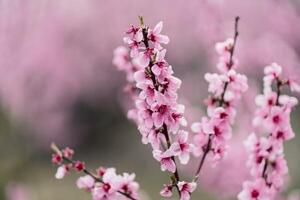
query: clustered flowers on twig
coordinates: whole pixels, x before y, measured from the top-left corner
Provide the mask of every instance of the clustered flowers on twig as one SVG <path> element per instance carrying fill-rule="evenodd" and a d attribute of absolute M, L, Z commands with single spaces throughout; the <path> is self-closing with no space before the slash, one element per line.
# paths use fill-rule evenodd
<path fill-rule="evenodd" d="M 61 150 L 54 144 L 52 144 L 52 150 L 56 153 L 52 155 L 52 162 L 59 166 L 56 173 L 55 177 L 58 179 L 62 179 L 67 173 L 73 170 L 84 173 L 85 175 L 78 178 L 77 183 L 77 187 L 91 193 L 93 200 L 116 199 L 120 196 L 126 197 L 127 199 L 136 200 L 138 199 L 138 194 L 139 184 L 134 181 L 135 177 L 135 174 L 122 173 L 124 175 L 118 175 L 115 168 L 108 168 L 100 167 L 96 169 L 94 173 L 90 172 L 86 167 L 84 162 L 78 161 L 73 160 L 74 151 L 72 149 L 68 148 Z"/>
<path fill-rule="evenodd" d="M 297 83 L 290 79 L 285 79 L 281 77 L 282 73 L 282 67 L 275 63 L 265 67 L 264 73 L 265 75 L 263 81 L 264 83 L 263 94 L 258 95 L 255 100 L 257 107 L 253 121 L 253 125 L 258 128 L 259 133 L 251 133 L 245 142 L 245 145 L 249 153 L 248 163 L 253 180 L 244 182 L 242 191 L 238 196 L 239 200 L 250 200 L 263 199 L 270 200 L 275 198 L 277 194 L 282 188 L 285 176 L 288 172 L 287 162 L 284 157 L 284 148 L 283 143 L 295 137 L 290 121 L 290 115 L 292 108 L 298 103 L 297 98 L 282 94 L 283 87 L 286 86 L 292 91 L 296 91 L 300 92 L 300 87 Z M 272 89 L 272 85 L 275 90 Z"/>
<path fill-rule="evenodd" d="M 186 121 L 183 116 L 184 112 L 184 105 L 176 103 L 178 97 L 177 90 L 180 88 L 181 80 L 174 76 L 172 66 L 168 64 L 165 58 L 167 52 L 161 45 L 169 43 L 169 38 L 161 34 L 163 23 L 159 22 L 153 29 L 145 26 L 142 18 L 140 18 L 141 22 L 140 26 L 133 26 L 126 32 L 127 36 L 124 38 L 124 42 L 129 46 L 129 50 L 125 55 L 125 47 L 119 47 L 115 52 L 114 62 L 119 68 L 127 73 L 127 77 L 133 75 L 135 82 L 135 86 L 138 90 L 138 95 L 133 98 L 135 102 L 135 108 L 129 112 L 129 116 L 135 120 L 142 137 L 142 141 L 146 144 L 150 143 L 153 149 L 153 157 L 160 162 L 161 170 L 171 172 L 173 175 L 169 184 L 166 184 L 160 194 L 166 197 L 172 196 L 172 188 L 176 187 L 181 199 L 189 199 L 190 194 L 195 188 L 196 183 L 188 183 L 180 180 L 175 158 L 178 157 L 181 164 L 187 164 L 190 158 L 190 153 L 192 150 L 192 146 L 188 141 L 188 133 L 179 127 L 186 126 Z M 130 55 L 131 64 L 125 64 L 129 57 Z M 136 70 L 134 73 L 130 69 L 133 64 Z"/>
<path fill-rule="evenodd" d="M 238 26 L 239 16 L 235 20 L 235 28 L 234 37 L 216 44 L 216 50 L 219 56 L 217 67 L 220 73 L 206 73 L 205 78 L 209 85 L 208 89 L 210 96 L 206 99 L 207 111 L 207 116 L 201 118 L 201 122 L 192 124 L 191 129 L 195 134 L 191 140 L 188 132 L 184 129 L 187 125 L 184 115 L 185 106 L 178 103 L 178 90 L 181 85 L 181 80 L 174 76 L 173 67 L 166 61 L 166 49 L 162 46 L 169 43 L 168 36 L 161 34 L 163 23 L 159 22 L 152 30 L 146 26 L 142 17 L 140 17 L 140 26 L 132 25 L 126 32 L 126 37 L 123 39 L 127 47 L 122 46 L 115 49 L 113 62 L 118 69 L 125 72 L 128 83 L 125 89 L 130 95 L 134 103 L 134 107 L 128 111 L 128 117 L 135 122 L 142 137 L 142 143 L 151 145 L 154 159 L 159 162 L 162 171 L 167 171 L 171 174 L 169 182 L 163 185 L 160 195 L 166 198 L 173 197 L 173 190 L 176 189 L 180 200 L 189 200 L 196 188 L 200 173 L 206 159 L 211 156 L 212 165 L 216 164 L 225 157 L 228 148 L 228 141 L 232 136 L 232 129 L 237 111 L 237 105 L 242 95 L 248 88 L 247 77 L 237 72 L 238 61 L 234 55 L 238 34 Z M 254 121 L 255 126 L 262 126 L 269 135 L 258 138 L 256 134 L 251 134 L 246 142 L 249 153 L 249 164 L 254 181 L 245 181 L 243 190 L 237 197 L 241 200 L 271 200 L 282 186 L 284 176 L 287 172 L 287 167 L 283 152 L 283 142 L 295 137 L 289 121 L 291 109 L 298 103 L 296 98 L 281 94 L 282 87 L 286 85 L 293 91 L 300 91 L 300 86 L 291 79 L 286 80 L 281 78 L 281 67 L 275 64 L 265 68 L 264 87 L 264 95 L 259 95 L 256 100 L 258 107 Z M 68 148 L 60 150 L 54 144 L 52 148 L 55 152 L 52 161 L 59 166 L 55 177 L 60 179 L 72 169 L 86 174 L 77 180 L 77 188 L 84 189 L 92 194 L 93 200 L 113 200 L 120 196 L 133 200 L 139 199 L 138 193 L 139 185 L 134 181 L 135 175 L 129 174 L 117 175 L 114 168 L 100 168 L 93 173 L 87 170 L 84 162 L 72 160 L 74 151 Z M 178 168 L 179 163 L 184 165 L 189 162 L 191 153 L 201 157 L 194 176 L 191 181 L 186 181 L 179 175 Z M 272 89 L 273 84 L 277 88 L 275 93 Z"/>
<path fill-rule="evenodd" d="M 197 156 L 202 156 L 197 170 L 195 176 L 195 180 L 197 180 L 207 155 L 211 152 L 213 156 L 212 159 L 215 164 L 225 156 L 227 147 L 227 142 L 232 136 L 232 130 L 231 125 L 233 124 L 236 113 L 236 107 L 237 101 L 241 98 L 241 94 L 248 89 L 247 78 L 246 76 L 235 72 L 238 65 L 238 60 L 233 56 L 238 35 L 238 22 L 239 18 L 237 16 L 235 23 L 235 33 L 233 38 L 230 38 L 225 41 L 216 44 L 216 50 L 220 57 L 217 67 L 221 74 L 213 73 L 214 74 L 208 73 L 205 75 L 205 79 L 209 84 L 208 90 L 212 95 L 206 100 L 208 117 L 202 117 L 201 122 L 199 122 L 192 124 L 192 131 L 196 133 L 194 137 L 194 142 L 195 146 L 194 153 Z"/>

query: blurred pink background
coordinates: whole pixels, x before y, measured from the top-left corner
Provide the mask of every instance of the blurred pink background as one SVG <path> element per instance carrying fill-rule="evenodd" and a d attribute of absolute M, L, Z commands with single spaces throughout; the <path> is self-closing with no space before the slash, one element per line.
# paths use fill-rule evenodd
<path fill-rule="evenodd" d="M 123 34 L 129 25 L 138 23 L 137 15 L 143 15 L 147 24 L 153 27 L 159 20 L 164 22 L 163 33 L 168 35 L 171 41 L 167 48 L 167 60 L 174 68 L 176 75 L 184 81 L 180 91 L 181 101 L 187 105 L 187 116 L 190 122 L 196 121 L 204 112 L 202 100 L 207 96 L 207 85 L 203 79 L 204 73 L 214 71 L 217 60 L 214 48 L 216 42 L 232 36 L 234 16 L 241 16 L 240 31 L 236 53 L 240 63 L 240 69 L 250 77 L 251 90 L 247 93 L 240 112 L 241 116 L 245 116 L 236 127 L 236 136 L 233 141 L 233 153 L 224 164 L 232 170 L 220 175 L 217 168 L 211 173 L 209 168 L 205 174 L 205 188 L 214 188 L 229 197 L 239 190 L 238 186 L 243 178 L 247 176 L 243 158 L 243 148 L 241 142 L 251 129 L 251 120 L 255 93 L 260 90 L 260 83 L 264 66 L 275 61 L 284 67 L 284 71 L 299 81 L 300 31 L 300 0 L 250 0 L 246 1 L 234 0 L 191 0 L 187 1 L 173 0 L 154 0 L 150 1 L 132 0 L 27 0 L 0 0 L 0 96 L 1 116 L 16 128 L 12 132 L 32 143 L 34 147 L 44 152 L 48 150 L 49 142 L 55 141 L 61 144 L 69 144 L 83 147 L 90 145 L 90 141 L 95 139 L 95 134 L 104 135 L 104 139 L 131 132 L 130 137 L 140 138 L 136 130 L 126 122 L 124 102 L 126 95 L 121 92 L 125 82 L 124 74 L 118 72 L 112 64 L 113 49 L 122 43 Z M 109 128 L 116 123 L 127 123 L 124 127 L 130 126 L 123 133 L 114 133 L 117 129 Z M 298 138 L 289 151 L 291 157 L 300 150 Z M 299 187 L 300 179 L 299 171 L 293 180 L 291 189 Z M 226 182 L 236 172 L 241 172 L 240 179 L 232 180 L 232 186 Z M 291 159 L 292 171 L 300 164 L 299 159 Z M 94 141 L 92 148 L 101 150 L 101 145 Z M 294 115 L 294 119 L 300 116 L 299 107 Z M 296 131 L 300 132 L 300 127 L 294 123 Z M 150 151 L 144 150 L 151 160 Z M 2 127 L 0 134 L 8 131 Z M 47 199 L 44 195 L 39 199 Z"/>

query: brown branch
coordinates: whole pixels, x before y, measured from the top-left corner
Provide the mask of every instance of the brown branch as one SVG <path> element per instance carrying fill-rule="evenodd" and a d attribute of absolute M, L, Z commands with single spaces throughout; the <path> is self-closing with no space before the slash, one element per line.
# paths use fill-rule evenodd
<path fill-rule="evenodd" d="M 204 153 L 202 157 L 198 166 L 198 168 L 195 174 L 196 174 L 194 179 L 195 183 L 198 179 L 200 174 L 200 172 L 204 164 L 204 162 L 208 154 L 211 149 L 211 136 L 209 136 L 209 139 L 204 151 Z"/>

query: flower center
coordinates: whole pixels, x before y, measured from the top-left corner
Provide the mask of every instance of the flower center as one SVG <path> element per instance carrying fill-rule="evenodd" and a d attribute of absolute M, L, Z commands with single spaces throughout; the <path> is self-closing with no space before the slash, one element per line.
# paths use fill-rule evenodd
<path fill-rule="evenodd" d="M 108 192 L 109 191 L 111 187 L 110 184 L 106 183 L 104 185 L 103 183 L 103 188 L 105 192 Z"/>
<path fill-rule="evenodd" d="M 253 198 L 257 198 L 259 196 L 259 192 L 255 189 L 253 191 L 252 189 L 251 196 Z"/>
<path fill-rule="evenodd" d="M 274 123 L 277 124 L 280 122 L 280 118 L 279 115 L 275 115 L 272 120 L 273 120 Z"/>

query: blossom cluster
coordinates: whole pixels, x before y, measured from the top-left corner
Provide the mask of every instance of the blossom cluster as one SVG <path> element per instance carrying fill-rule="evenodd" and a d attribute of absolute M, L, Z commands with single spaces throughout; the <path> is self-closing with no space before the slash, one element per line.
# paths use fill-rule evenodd
<path fill-rule="evenodd" d="M 236 36 L 234 39 L 230 38 L 225 41 L 216 44 L 216 50 L 219 55 L 219 62 L 217 65 L 220 74 L 214 73 L 209 73 L 205 74 L 205 80 L 209 83 L 208 90 L 211 95 L 206 99 L 207 109 L 207 116 L 202 117 L 201 122 L 192 123 L 192 131 L 196 133 L 194 137 L 194 142 L 195 148 L 193 153 L 197 156 L 202 156 L 203 160 L 211 151 L 213 164 L 215 164 L 219 161 L 226 155 L 226 151 L 228 147 L 227 142 L 232 136 L 232 127 L 236 113 L 236 105 L 242 94 L 244 92 L 248 89 L 247 78 L 246 76 L 237 72 L 236 69 L 238 65 L 238 60 L 233 56 L 236 40 Z M 198 171 L 197 175 L 200 171 L 200 167 Z"/>
<path fill-rule="evenodd" d="M 138 194 L 139 184 L 134 181 L 135 177 L 135 174 L 122 173 L 122 175 L 118 175 L 115 168 L 108 168 L 100 167 L 93 173 L 87 170 L 84 162 L 80 161 L 74 161 L 73 158 L 74 152 L 71 148 L 66 148 L 62 150 L 58 149 L 54 144 L 52 147 L 55 152 L 52 156 L 52 163 L 59 166 L 56 173 L 55 177 L 58 179 L 62 179 L 66 174 L 72 170 L 85 173 L 84 176 L 79 177 L 76 184 L 79 189 L 83 189 L 91 193 L 93 200 L 111 200 L 120 199 L 120 195 L 126 197 L 127 199 L 136 200 L 138 199 Z"/>
<path fill-rule="evenodd" d="M 242 95 L 248 88 L 248 81 L 246 76 L 237 72 L 238 62 L 234 54 L 238 33 L 238 23 L 239 17 L 236 18 L 234 37 L 216 44 L 215 48 L 219 56 L 217 67 L 219 73 L 205 73 L 205 79 L 208 83 L 208 91 L 211 95 L 205 100 L 207 107 L 207 116 L 202 117 L 201 122 L 192 123 L 191 129 L 195 134 L 191 144 L 189 134 L 184 128 L 187 124 L 184 115 L 185 106 L 178 103 L 178 90 L 181 85 L 181 80 L 174 76 L 173 67 L 166 61 L 166 49 L 162 46 L 169 43 L 169 37 L 160 33 L 164 23 L 160 22 L 152 29 L 144 25 L 143 17 L 140 17 L 140 26 L 132 26 L 126 31 L 126 35 L 123 39 L 127 47 L 122 46 L 115 49 L 113 62 L 118 69 L 125 72 L 128 83 L 125 89 L 131 96 L 135 106 L 128 113 L 128 117 L 135 122 L 142 137 L 142 143 L 151 145 L 153 158 L 160 163 L 161 170 L 171 172 L 170 182 L 163 185 L 160 195 L 166 198 L 173 197 L 173 189 L 177 190 L 180 200 L 189 200 L 196 187 L 200 172 L 207 156 L 211 156 L 212 164 L 216 164 L 226 156 L 228 147 L 228 141 L 232 136 L 232 129 L 237 111 L 237 105 Z M 276 194 L 283 186 L 284 178 L 288 171 L 286 161 L 284 157 L 283 142 L 291 139 L 295 136 L 290 123 L 290 114 L 293 107 L 298 103 L 296 98 L 282 94 L 282 86 L 288 86 L 291 91 L 300 91 L 300 85 L 291 79 L 282 79 L 282 68 L 275 63 L 265 68 L 264 87 L 263 94 L 256 97 L 257 108 L 253 124 L 261 134 L 252 133 L 245 142 L 249 155 L 248 163 L 253 180 L 244 182 L 242 191 L 237 198 L 241 200 L 270 200 L 275 199 Z M 114 168 L 106 168 L 101 167 L 93 173 L 87 170 L 84 162 L 73 160 L 74 151 L 68 147 L 60 151 L 55 145 L 51 147 L 55 152 L 52 158 L 52 162 L 59 166 L 56 175 L 56 179 L 62 179 L 69 171 L 74 170 L 86 174 L 78 179 L 77 184 L 78 188 L 83 189 L 91 193 L 94 200 L 117 199 L 121 196 L 133 200 L 137 200 L 139 186 L 135 180 L 135 175 L 126 173 L 119 176 Z M 191 152 L 197 157 L 202 156 L 195 175 L 191 181 L 184 181 L 180 178 L 178 170 L 178 161 L 184 165 L 189 162 Z"/>
<path fill-rule="evenodd" d="M 292 108 L 298 103 L 296 98 L 282 94 L 282 87 L 287 86 L 292 91 L 296 91 L 300 92 L 300 87 L 297 83 L 290 79 L 284 79 L 281 77 L 282 73 L 282 67 L 275 63 L 274 63 L 269 66 L 265 67 L 264 72 L 265 75 L 263 81 L 264 85 L 263 94 L 258 95 L 255 100 L 257 107 L 253 121 L 253 126 L 258 128 L 258 133 L 251 133 L 245 142 L 246 148 L 249 154 L 247 165 L 249 166 L 253 180 L 244 182 L 243 189 L 237 197 L 241 200 L 270 200 L 275 198 L 277 194 L 282 188 L 285 176 L 288 172 L 287 163 L 284 156 L 283 142 L 293 139 L 295 135 L 292 129 L 290 121 L 290 116 Z"/>
<path fill-rule="evenodd" d="M 173 173 L 173 177 L 170 184 L 166 184 L 160 194 L 165 197 L 171 197 L 173 187 L 176 187 L 182 200 L 190 199 L 190 193 L 194 191 L 196 187 L 196 183 L 192 182 L 191 183 L 180 181 L 175 160 L 177 156 L 181 164 L 187 164 L 190 158 L 190 152 L 192 152 L 192 146 L 188 141 L 188 132 L 181 129 L 181 125 L 186 127 L 187 123 L 183 115 L 185 107 L 177 102 L 178 95 L 177 92 L 181 85 L 181 80 L 174 76 L 173 68 L 166 60 L 166 50 L 161 46 L 169 42 L 168 36 L 160 34 L 164 23 L 160 22 L 152 29 L 146 27 L 141 19 L 141 26 L 131 26 L 127 32 L 124 41 L 129 47 L 129 51 L 122 47 L 118 47 L 115 51 L 114 63 L 121 69 L 126 72 L 127 76 L 134 78 L 135 86 L 138 90 L 137 98 L 133 98 L 135 103 L 135 109 L 130 110 L 128 116 L 134 119 L 142 136 L 142 142 L 146 144 L 150 143 L 153 149 L 153 157 L 160 162 L 161 170 Z M 128 54 L 132 63 L 128 65 L 127 59 Z M 132 66 L 136 66 L 134 72 Z"/>

